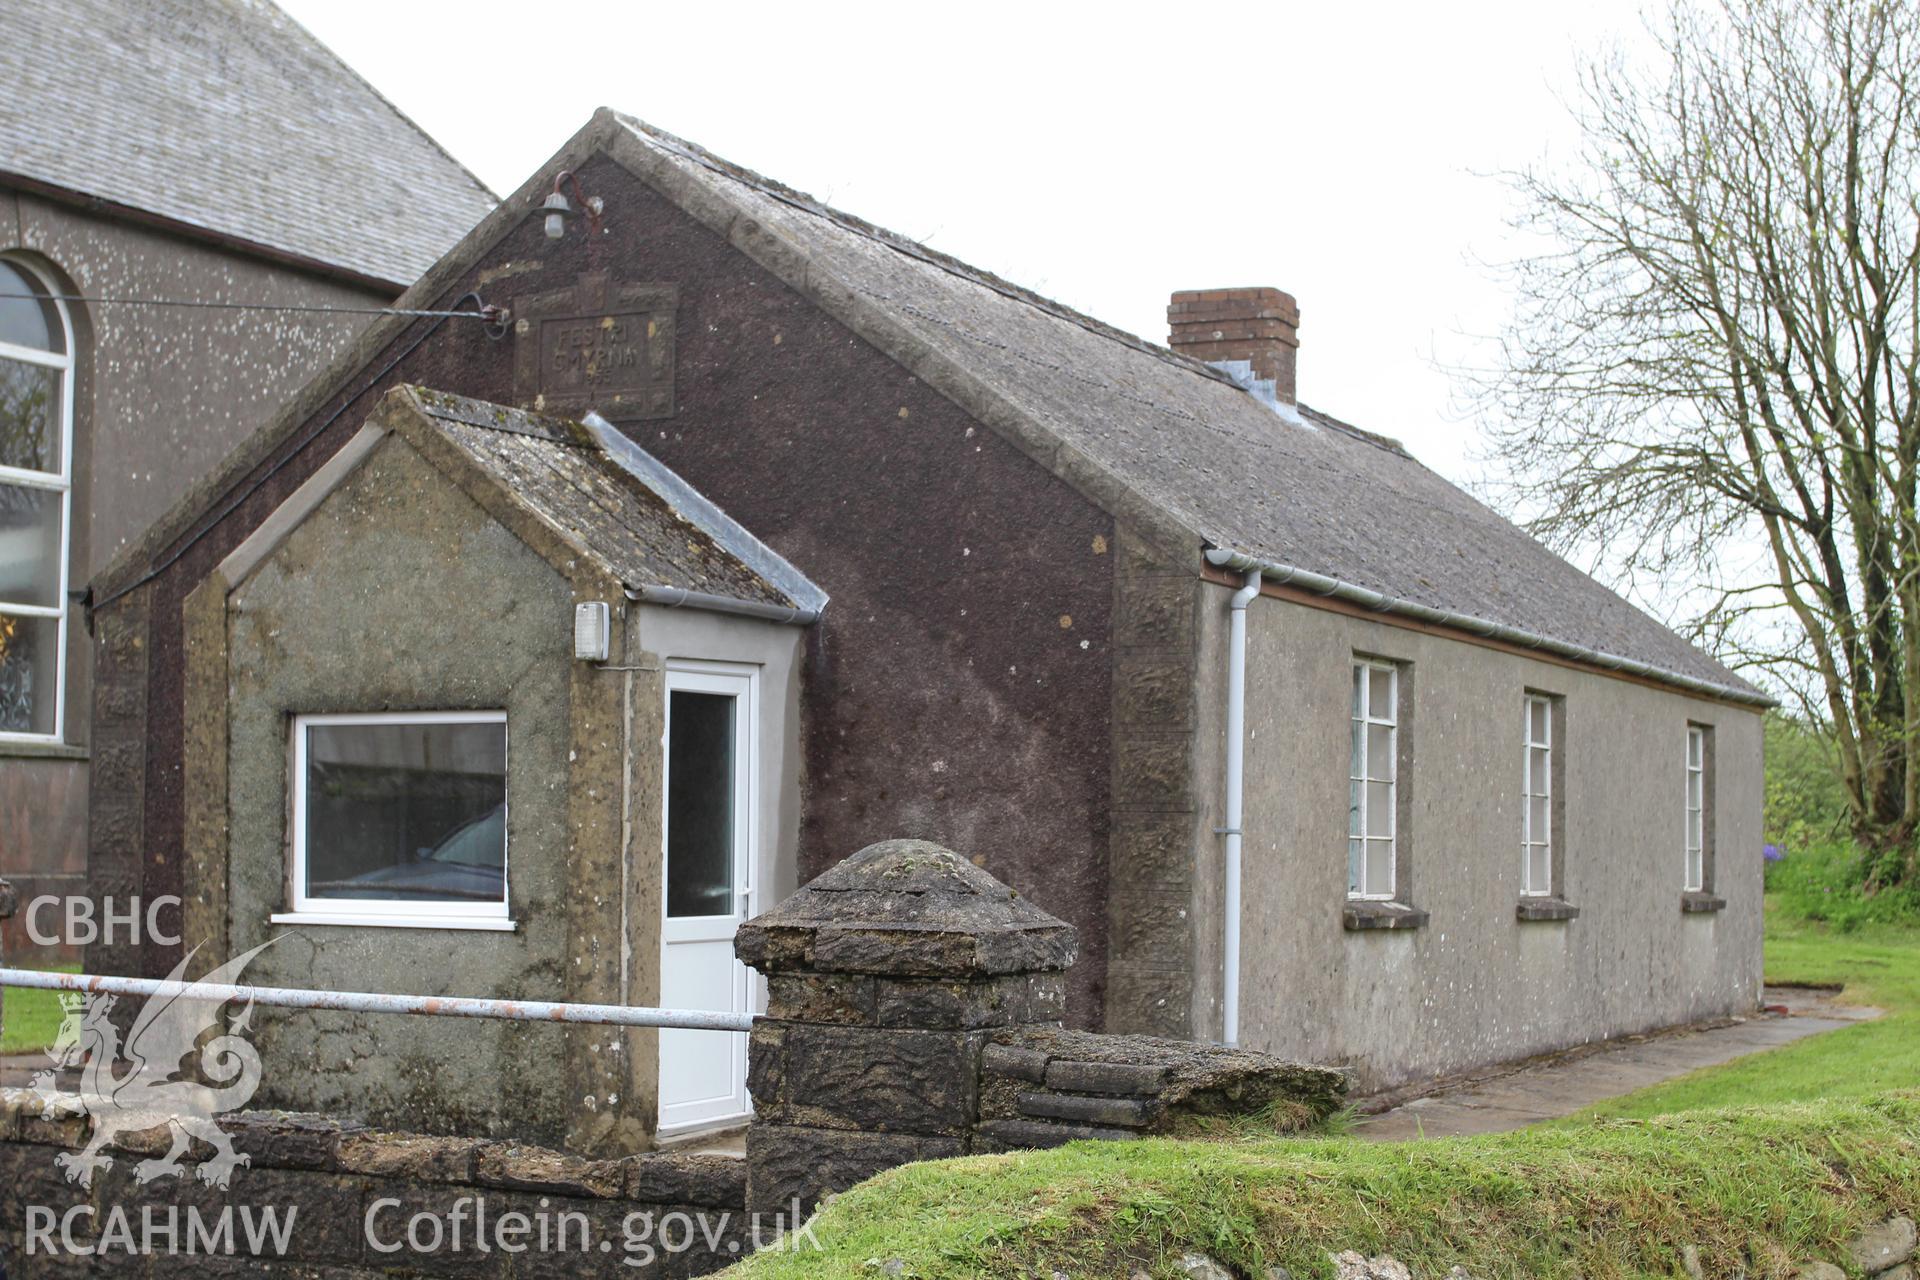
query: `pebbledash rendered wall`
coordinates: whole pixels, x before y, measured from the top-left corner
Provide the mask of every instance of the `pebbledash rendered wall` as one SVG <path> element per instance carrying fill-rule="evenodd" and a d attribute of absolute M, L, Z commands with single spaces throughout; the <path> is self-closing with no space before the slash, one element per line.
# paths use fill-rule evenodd
<path fill-rule="evenodd" d="M 1761 716 L 1751 709 L 1265 595 L 1249 607 L 1241 1042 L 1252 1049 L 1347 1067 L 1360 1093 L 1651 1028 L 1753 1012 L 1761 989 Z M 1406 664 L 1401 733 L 1411 736 L 1402 835 L 1412 877 L 1411 905 L 1427 916 L 1417 929 L 1349 929 L 1345 914 L 1351 663 L 1357 655 Z M 1561 697 L 1554 749 L 1564 754 L 1555 836 L 1563 851 L 1562 898 L 1580 913 L 1572 920 L 1520 920 L 1523 697 L 1530 691 Z M 1723 909 L 1684 911 L 1683 774 L 1688 724 L 1712 727 L 1714 891 Z M 1197 776 L 1223 776 L 1224 662 L 1198 684 Z M 1199 929 L 1194 966 L 1197 1033 L 1219 1034 L 1220 931 Z M 1229 587 L 1205 585 L 1198 642 L 1226 652 Z M 1221 859 L 1203 855 L 1192 901 L 1196 920 L 1220 920 Z M 1196 813 L 1196 847 L 1217 850 L 1222 799 L 1215 783 Z"/>
<path fill-rule="evenodd" d="M 567 999 L 569 977 L 568 809 L 575 744 L 564 637 L 537 620 L 571 617 L 568 580 L 393 434 L 209 613 L 214 627 L 192 631 L 197 656 L 211 655 L 223 630 L 228 648 L 206 716 L 225 719 L 226 769 L 188 762 L 194 802 L 212 813 L 187 880 L 186 944 L 227 957 L 274 939 L 248 967 L 246 981 L 267 985 Z M 516 928 L 507 932 L 271 924 L 270 915 L 287 910 L 288 713 L 417 708 L 503 708 L 508 716 L 513 848 L 507 875 Z M 267 1065 L 262 1100 L 416 1131 L 479 1134 L 511 1132 L 524 1140 L 557 1143 L 567 1129 L 563 1046 L 578 1033 L 550 1026 L 261 1010 L 254 1039 Z M 226 902 L 216 920 L 196 905 L 223 890 Z M 366 536 L 370 511 L 387 517 L 379 536 Z"/>

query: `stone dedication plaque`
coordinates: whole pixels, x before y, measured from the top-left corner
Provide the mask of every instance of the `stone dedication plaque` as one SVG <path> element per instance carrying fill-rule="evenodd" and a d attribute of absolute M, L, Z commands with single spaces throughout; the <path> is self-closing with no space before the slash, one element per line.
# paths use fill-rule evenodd
<path fill-rule="evenodd" d="M 603 276 L 587 276 L 572 288 L 515 300 L 514 309 L 516 397 L 522 405 L 544 412 L 571 414 L 592 410 L 613 421 L 666 417 L 673 413 L 674 328 L 678 289 L 668 284 L 612 284 Z"/>

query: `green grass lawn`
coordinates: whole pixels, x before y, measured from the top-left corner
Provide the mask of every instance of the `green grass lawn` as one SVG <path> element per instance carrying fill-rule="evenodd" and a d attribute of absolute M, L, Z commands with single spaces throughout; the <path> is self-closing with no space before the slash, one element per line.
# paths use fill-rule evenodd
<path fill-rule="evenodd" d="M 1920 926 L 1863 925 L 1844 931 L 1827 924 L 1798 918 L 1779 900 L 1770 900 L 1766 945 L 1766 978 L 1773 983 L 1841 983 L 1846 987 L 1842 999 L 1885 1009 L 1886 1017 L 1679 1078 L 1603 1104 L 1564 1123 L 1600 1116 L 1649 1116 L 1708 1107 L 1870 1097 L 1895 1090 L 1920 1088 Z"/>
<path fill-rule="evenodd" d="M 815 1221 L 822 1249 L 758 1255 L 727 1274 L 746 1280 L 873 1280 L 892 1259 L 911 1277 L 1126 1277 L 1137 1270 L 1169 1278 L 1181 1253 L 1197 1249 L 1253 1278 L 1282 1263 L 1296 1279 L 1331 1276 L 1329 1249 L 1392 1253 L 1420 1276 L 1439 1276 L 1458 1263 L 1480 1278 L 1676 1276 L 1683 1244 L 1699 1245 L 1709 1275 L 1787 1276 L 1797 1261 L 1840 1257 L 1845 1240 L 1891 1213 L 1920 1213 L 1920 1094 L 1860 1101 L 1696 1113 L 1653 1120 L 1598 1120 L 1576 1128 L 1390 1145 L 1338 1139 L 1085 1143 L 1053 1151 L 964 1158 L 892 1170 L 838 1198 Z"/>
<path fill-rule="evenodd" d="M 746 1280 L 873 1280 L 895 1258 L 906 1276 L 935 1280 L 964 1277 L 1171 1277 L 1182 1252 L 1201 1251 L 1253 1278 L 1282 1263 L 1296 1279 L 1331 1276 L 1330 1249 L 1394 1254 L 1420 1275 L 1441 1275 L 1458 1263 L 1480 1278 L 1678 1276 L 1683 1244 L 1699 1245 L 1707 1276 L 1785 1276 L 1813 1257 L 1839 1261 L 1843 1244 L 1864 1225 L 1896 1213 L 1920 1216 L 1920 925 L 1809 919 L 1791 895 L 1769 901 L 1767 972 L 1770 982 L 1846 983 L 1846 998 L 1886 1009 L 1889 1016 L 1659 1085 L 1550 1126 L 1485 1137 L 1381 1145 L 1340 1137 L 1076 1144 L 1059 1150 L 928 1163 L 890 1171 L 835 1200 L 815 1220 L 824 1253 L 761 1254 L 728 1273 Z"/>
<path fill-rule="evenodd" d="M 59 993 L 48 990 L 25 988 L 8 988 L 4 995 L 4 1005 L 0 1009 L 0 1053 L 11 1054 L 43 1050 L 53 1043 L 64 1016 L 59 1004 Z M 58 967 L 61 972 L 79 972 L 76 964 Z"/>

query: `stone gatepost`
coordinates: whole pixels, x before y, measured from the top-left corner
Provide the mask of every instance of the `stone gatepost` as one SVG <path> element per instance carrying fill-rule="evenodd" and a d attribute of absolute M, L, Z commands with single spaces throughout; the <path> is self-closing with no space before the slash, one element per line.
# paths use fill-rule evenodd
<path fill-rule="evenodd" d="M 757 1115 L 746 1136 L 750 1212 L 810 1211 L 818 1199 L 901 1163 L 968 1153 L 979 1118 L 980 1056 L 990 1033 L 1007 1027 L 1059 1023 L 1064 1005 L 1064 974 L 1077 954 L 1075 931 L 950 850 L 923 841 L 892 840 L 861 850 L 739 930 L 735 944 L 738 957 L 767 977 L 768 1011 L 751 1035 L 749 1082 Z"/>

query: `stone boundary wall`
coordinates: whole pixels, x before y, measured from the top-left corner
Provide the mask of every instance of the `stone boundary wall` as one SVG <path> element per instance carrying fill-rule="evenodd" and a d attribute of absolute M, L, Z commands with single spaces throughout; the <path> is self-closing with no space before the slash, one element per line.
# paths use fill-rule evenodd
<path fill-rule="evenodd" d="M 1306 1128 L 1338 1110 L 1344 1100 L 1345 1080 L 1335 1072 L 1283 1062 L 1264 1054 L 1146 1036 L 1113 1036 L 1043 1027 L 1026 1027 L 996 1033 L 982 1050 L 978 1124 L 974 1132 L 974 1152 L 1052 1147 L 1083 1138 L 1112 1140 L 1175 1133 L 1209 1118 L 1263 1116 L 1276 1133 Z"/>
<path fill-rule="evenodd" d="M 96 1173 L 89 1190 L 70 1183 L 56 1160 L 86 1141 L 88 1121 L 80 1116 L 46 1119 L 42 1098 L 27 1089 L 0 1090 L 0 1273 L 11 1279 L 100 1273 L 135 1276 L 320 1276 L 343 1280 L 379 1275 L 503 1277 L 690 1277 L 717 1270 L 753 1250 L 753 1226 L 745 1211 L 745 1164 L 735 1157 L 665 1153 L 595 1161 L 503 1141 L 376 1132 L 311 1115 L 239 1111 L 218 1121 L 248 1165 L 234 1170 L 225 1189 L 197 1177 L 211 1148 L 198 1143 L 178 1176 L 138 1182 L 139 1161 L 166 1153 L 166 1129 L 129 1134 L 106 1150 L 114 1163 Z M 72 1219 L 72 1236 L 104 1247 L 93 1257 L 28 1250 L 29 1208 L 51 1212 L 56 1222 L 76 1208 L 91 1209 Z M 265 1208 L 294 1213 L 284 1249 L 249 1247 L 247 1225 Z M 439 1223 L 440 1248 L 423 1252 L 406 1243 L 410 1220 L 422 1214 Z M 159 1244 L 171 1223 L 171 1247 L 140 1257 L 116 1246 L 111 1233 L 122 1220 L 131 1243 Z M 205 1235 L 190 1236 L 194 1218 L 211 1233 L 229 1208 L 228 1250 L 201 1247 Z M 760 1244 L 776 1241 L 785 1221 L 762 1220 Z M 661 1245 L 684 1237 L 692 1247 L 670 1254 Z M 373 1211 L 372 1240 L 402 1248 L 384 1252 L 368 1239 L 368 1212 Z M 522 1235 L 507 1216 L 518 1213 L 529 1223 Z M 422 1245 L 433 1239 L 425 1222 L 417 1230 Z M 460 1222 L 460 1248 L 451 1245 L 454 1221 Z M 548 1228 L 548 1249 L 539 1246 L 540 1223 Z M 478 1248 L 476 1225 L 491 1247 Z"/>
<path fill-rule="evenodd" d="M 894 1166 L 925 1159 L 1175 1132 L 1210 1118 L 1255 1116 L 1278 1132 L 1308 1126 L 1341 1106 L 1347 1084 L 1341 1073 L 1248 1052 L 1175 1040 L 1062 1031 L 1060 1021 L 1076 933 L 956 853 L 922 841 L 870 845 L 738 930 L 736 954 L 767 977 L 769 1001 L 749 1040 L 749 1085 L 756 1112 L 746 1131 L 745 1159 L 666 1152 L 597 1159 L 490 1139 L 376 1132 L 338 1119 L 274 1112 L 235 1112 L 217 1122 L 246 1163 L 221 1181 L 214 1145 L 195 1141 L 186 1175 L 141 1181 L 143 1159 L 158 1165 L 173 1138 L 165 1110 L 129 1113 L 127 1098 L 95 1099 L 108 1123 L 154 1126 L 115 1135 L 88 1189 L 68 1181 L 91 1122 L 79 1113 L 50 1118 L 37 1091 L 0 1091 L 0 1278 L 106 1270 L 103 1258 L 29 1256 L 29 1209 L 59 1217 L 81 1208 L 77 1237 L 101 1240 L 118 1212 L 138 1231 L 147 1214 L 217 1216 L 228 1209 L 292 1208 L 295 1230 L 279 1262 L 179 1252 L 111 1260 L 130 1274 L 273 1274 L 465 1276 L 688 1276 L 709 1272 L 786 1236 L 788 1247 L 806 1247 L 804 1219 L 822 1199 Z M 476 1232 L 495 1241 L 507 1214 L 529 1223 L 578 1223 L 560 1247 L 479 1250 Z M 404 1236 L 413 1221 L 427 1222 L 418 1241 Z M 449 1247 L 457 1222 L 465 1247 Z"/>
<path fill-rule="evenodd" d="M 1279 1129 L 1303 1127 L 1340 1107 L 1347 1083 L 1341 1073 L 1253 1053 L 1166 1039 L 1063 1031 L 1059 1024 L 1064 974 L 1077 957 L 1074 931 L 959 855 L 927 842 L 896 839 L 864 848 L 739 930 L 735 952 L 768 978 L 769 1008 L 752 1033 L 749 1082 L 757 1116 L 747 1132 L 748 1204 L 762 1211 L 798 1204 L 802 1210 L 881 1171 L 910 1161 L 1055 1145 L 1078 1138 L 1120 1139 L 1173 1131 L 1198 1116 L 1269 1114 Z"/>

